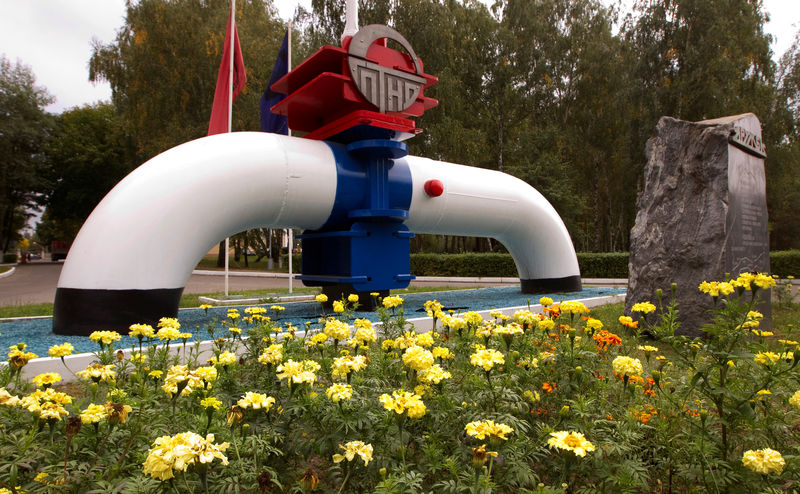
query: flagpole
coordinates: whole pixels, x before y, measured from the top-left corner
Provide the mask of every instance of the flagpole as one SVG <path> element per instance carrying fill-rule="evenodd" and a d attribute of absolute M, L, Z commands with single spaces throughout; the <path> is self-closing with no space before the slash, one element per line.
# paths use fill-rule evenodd
<path fill-rule="evenodd" d="M 293 232 L 292 227 L 288 229 L 289 255 L 288 261 L 289 279 L 288 293 L 293 293 Z M 287 74 L 291 69 L 291 64 L 292 58 L 291 54 L 292 38 L 292 22 L 290 18 L 288 22 L 287 39 Z M 291 130 L 288 125 L 288 118 L 287 121 L 287 132 L 290 137 L 291 135 Z"/>
<path fill-rule="evenodd" d="M 234 65 L 234 53 L 235 21 L 235 0 L 232 0 L 231 7 L 231 23 L 229 27 L 230 37 L 229 89 L 228 94 L 228 124 L 227 131 L 229 134 L 232 130 L 232 115 L 233 93 Z M 229 236 L 225 238 L 224 266 L 224 294 L 227 299 L 229 293 Z"/>

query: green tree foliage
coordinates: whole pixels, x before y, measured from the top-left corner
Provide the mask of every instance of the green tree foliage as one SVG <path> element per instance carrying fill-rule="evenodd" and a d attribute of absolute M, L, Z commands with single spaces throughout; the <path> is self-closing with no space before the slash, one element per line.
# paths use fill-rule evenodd
<path fill-rule="evenodd" d="M 30 214 L 30 208 L 36 208 L 41 202 L 41 195 L 46 183 L 43 175 L 44 165 L 42 150 L 49 134 L 51 119 L 43 108 L 53 100 L 44 88 L 35 85 L 35 78 L 30 68 L 18 61 L 12 64 L 5 56 L 0 56 L 0 248 L 5 252 L 18 237 L 18 232 L 24 225 Z"/>
<path fill-rule="evenodd" d="M 767 191 L 771 229 L 770 238 L 772 248 L 800 248 L 800 225 L 797 221 L 795 211 L 800 199 L 800 33 L 798 33 L 792 45 L 781 58 L 778 67 L 775 88 L 776 94 L 770 113 L 771 130 L 774 134 L 769 148 L 766 171 L 768 184 Z"/>
<path fill-rule="evenodd" d="M 644 146 L 661 115 L 695 121 L 751 111 L 761 119 L 769 156 L 766 165 L 773 248 L 795 247 L 800 229 L 794 218 L 800 150 L 797 145 L 800 91 L 797 43 L 775 70 L 764 28 L 766 17 L 760 0 L 637 0 L 632 13 L 619 24 L 618 11 L 600 0 L 497 0 L 489 7 L 477 0 L 360 0 L 359 24 L 385 23 L 404 34 L 424 62 L 426 72 L 439 76 L 439 83 L 426 93 L 441 103 L 417 121 L 425 133 L 409 141 L 412 153 L 437 159 L 505 171 L 530 183 L 552 203 L 565 222 L 579 251 L 625 251 L 629 245 L 629 233 L 635 218 L 635 200 L 645 162 Z M 185 141 L 205 135 L 228 14 L 228 0 L 144 0 L 128 3 L 126 21 L 113 44 L 95 46 L 90 78 L 111 82 L 114 102 L 143 159 Z M 240 0 L 237 4 L 237 21 L 248 74 L 248 87 L 235 103 L 234 130 L 258 129 L 258 102 L 284 32 L 269 0 Z M 340 0 L 312 0 L 310 11 L 296 10 L 293 66 L 324 44 L 338 45 L 344 25 L 344 6 Z M 453 239 L 419 239 L 415 248 L 441 250 L 469 248 L 474 243 Z M 487 250 L 492 244 L 477 244 L 477 248 Z"/>
<path fill-rule="evenodd" d="M 49 176 L 49 186 L 46 192 L 46 208 L 36 232 L 40 240 L 48 245 L 51 240 L 71 241 L 87 217 L 104 196 L 129 172 L 136 166 L 133 140 L 126 135 L 123 122 L 110 103 L 69 109 L 57 117 L 54 134 L 45 150 Z"/>
<path fill-rule="evenodd" d="M 179 144 L 206 135 L 223 47 L 230 5 L 229 0 L 142 0 L 138 2 L 128 2 L 125 23 L 119 31 L 115 41 L 107 45 L 96 43 L 90 63 L 90 79 L 94 81 L 105 80 L 111 84 L 113 101 L 128 125 L 143 160 Z M 233 130 L 260 130 L 258 101 L 270 74 L 285 30 L 269 0 L 241 0 L 236 3 L 237 28 L 248 77 L 247 86 L 234 103 Z"/>

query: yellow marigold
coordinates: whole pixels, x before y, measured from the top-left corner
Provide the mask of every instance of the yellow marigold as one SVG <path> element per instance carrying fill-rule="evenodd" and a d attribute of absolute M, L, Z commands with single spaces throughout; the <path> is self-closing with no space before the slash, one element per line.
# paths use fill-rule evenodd
<path fill-rule="evenodd" d="M 163 371 L 159 370 L 153 370 L 148 373 L 148 377 L 150 377 L 157 380 L 158 379 L 160 379 L 163 374 Z"/>
<path fill-rule="evenodd" d="M 786 464 L 780 452 L 767 448 L 758 450 L 749 450 L 744 452 L 742 460 L 743 465 L 754 472 L 765 475 L 773 473 L 780 475 Z"/>
<path fill-rule="evenodd" d="M 404 364 L 411 369 L 418 371 L 424 370 L 428 368 L 433 364 L 434 360 L 433 354 L 426 349 L 416 345 L 408 348 L 406 350 L 403 354 L 402 359 Z"/>
<path fill-rule="evenodd" d="M 345 378 L 352 371 L 357 372 L 365 368 L 367 364 L 366 356 L 362 355 L 353 356 L 349 355 L 343 355 L 345 356 L 338 357 L 333 360 L 332 367 L 332 377 Z"/>
<path fill-rule="evenodd" d="M 523 334 L 523 329 L 519 324 L 515 323 L 511 323 L 506 325 L 495 327 L 495 333 L 504 337 L 510 336 L 514 336 Z"/>
<path fill-rule="evenodd" d="M 201 406 L 207 409 L 211 409 L 218 410 L 222 407 L 223 403 L 216 397 L 211 396 L 206 398 L 200 401 Z"/>
<path fill-rule="evenodd" d="M 387 352 L 397 347 L 395 340 L 390 339 L 386 339 L 381 343 L 381 347 L 383 351 L 387 351 Z"/>
<path fill-rule="evenodd" d="M 409 418 L 420 418 L 425 415 L 427 409 L 419 395 L 399 389 L 393 392 L 392 395 L 386 394 L 382 394 L 379 399 L 386 409 L 394 412 L 399 415 L 406 413 Z"/>
<path fill-rule="evenodd" d="M 528 326 L 537 324 L 541 319 L 538 314 L 536 314 L 528 310 L 519 310 L 514 312 L 512 319 L 516 323 Z"/>
<path fill-rule="evenodd" d="M 790 397 L 789 402 L 791 406 L 798 410 L 800 410 L 800 390 L 798 390 Z M 2 404 L 2 401 L 0 401 L 0 404 Z"/>
<path fill-rule="evenodd" d="M 77 376 L 85 380 L 90 380 L 96 382 L 114 382 L 116 374 L 113 365 L 91 364 L 83 370 L 76 373 Z"/>
<path fill-rule="evenodd" d="M 417 333 L 414 340 L 416 345 L 424 348 L 431 348 L 435 343 L 432 330 L 428 332 L 422 333 Z"/>
<path fill-rule="evenodd" d="M 658 348 L 653 346 L 647 345 L 638 345 L 638 350 L 643 351 L 647 353 L 654 352 L 658 352 L 659 350 Z"/>
<path fill-rule="evenodd" d="M 754 361 L 759 364 L 767 366 L 772 364 L 776 362 L 780 359 L 780 355 L 774 352 L 759 352 L 754 355 Z"/>
<path fill-rule="evenodd" d="M 350 326 L 346 323 L 336 319 L 331 318 L 325 321 L 325 325 L 323 330 L 326 335 L 332 339 L 342 341 L 350 337 Z"/>
<path fill-rule="evenodd" d="M 195 387 L 202 387 L 202 382 L 196 375 L 189 370 L 188 366 L 184 365 L 174 365 L 168 369 L 167 374 L 161 387 L 168 395 L 172 396 L 178 393 L 180 387 L 180 396 L 186 396 L 192 393 Z"/>
<path fill-rule="evenodd" d="M 261 353 L 258 358 L 258 362 L 265 365 L 274 364 L 280 363 L 283 358 L 283 344 L 273 344 L 265 348 Z"/>
<path fill-rule="evenodd" d="M 316 347 L 323 345 L 329 337 L 326 333 L 316 333 L 309 338 L 305 341 L 305 345 L 309 350 Z"/>
<path fill-rule="evenodd" d="M 74 350 L 74 346 L 67 342 L 65 342 L 64 344 L 51 346 L 48 351 L 49 356 L 56 358 L 59 358 L 71 355 Z"/>
<path fill-rule="evenodd" d="M 354 337 L 352 337 L 362 345 L 366 345 L 369 343 L 377 341 L 377 335 L 375 330 L 372 326 L 370 321 L 366 319 L 357 319 L 353 322 L 356 329 Z"/>
<path fill-rule="evenodd" d="M 208 383 L 212 383 L 216 381 L 218 377 L 218 372 L 216 366 L 202 366 L 194 370 L 193 374 L 199 379 Z"/>
<path fill-rule="evenodd" d="M 443 308 L 442 304 L 436 300 L 427 300 L 424 304 L 425 311 L 429 317 L 439 317 Z"/>
<path fill-rule="evenodd" d="M 148 358 L 147 354 L 135 352 L 131 354 L 130 359 L 131 362 L 137 364 L 145 364 Z"/>
<path fill-rule="evenodd" d="M 170 326 L 166 326 L 161 328 L 157 331 L 156 336 L 159 340 L 165 341 L 171 341 L 180 339 L 182 333 L 177 328 Z"/>
<path fill-rule="evenodd" d="M 656 310 L 656 306 L 648 301 L 634 304 L 631 310 L 633 312 L 639 312 L 647 314 Z"/>
<path fill-rule="evenodd" d="M 95 331 L 90 334 L 90 340 L 96 343 L 100 343 L 104 346 L 111 345 L 112 343 L 121 339 L 121 335 L 115 331 Z"/>
<path fill-rule="evenodd" d="M 16 406 L 20 403 L 20 399 L 16 396 L 10 394 L 3 386 L 0 390 L 0 405 L 7 406 Z"/>
<path fill-rule="evenodd" d="M 52 402 L 45 402 L 42 403 L 38 412 L 39 418 L 46 421 L 55 420 L 60 421 L 62 417 L 69 415 L 69 412 L 60 404 Z"/>
<path fill-rule="evenodd" d="M 209 304 L 202 304 L 198 307 L 206 311 L 209 309 L 214 307 L 213 306 Z"/>
<path fill-rule="evenodd" d="M 223 453 L 229 447 L 229 443 L 214 444 L 214 434 L 208 434 L 205 438 L 193 432 L 186 432 L 171 436 L 160 436 L 154 442 L 143 465 L 144 473 L 156 479 L 164 481 L 173 478 L 175 471 L 185 472 L 188 467 L 196 463 L 207 464 L 212 462 L 215 458 L 220 459 L 223 465 L 229 464 L 227 458 Z"/>
<path fill-rule="evenodd" d="M 565 301 L 560 304 L 560 309 L 562 313 L 577 314 L 589 313 L 589 310 L 583 303 L 575 301 Z"/>
<path fill-rule="evenodd" d="M 497 440 L 507 440 L 507 435 L 513 432 L 513 428 L 503 423 L 497 423 L 492 420 L 486 420 L 484 421 L 474 421 L 467 424 L 466 423 L 465 430 L 468 435 L 480 440 L 487 438 Z"/>
<path fill-rule="evenodd" d="M 334 312 L 338 313 L 342 313 L 345 309 L 344 304 L 340 301 L 334 301 L 332 305 Z"/>
<path fill-rule="evenodd" d="M 128 405 L 120 403 L 109 402 L 104 405 L 108 414 L 107 419 L 111 424 L 122 424 L 126 423 L 128 415 L 132 411 L 132 407 Z"/>
<path fill-rule="evenodd" d="M 437 364 L 434 364 L 419 373 L 418 378 L 421 382 L 428 384 L 439 384 L 442 380 L 449 379 L 453 376 L 451 373 L 445 370 Z"/>
<path fill-rule="evenodd" d="M 548 297 L 541 297 L 539 300 L 539 304 L 543 306 L 543 307 L 547 307 L 552 306 L 554 302 L 552 298 Z"/>
<path fill-rule="evenodd" d="M 46 373 L 40 374 L 32 378 L 32 382 L 38 387 L 45 387 L 50 386 L 62 380 L 61 375 L 55 372 Z"/>
<path fill-rule="evenodd" d="M 445 359 L 453 359 L 454 355 L 449 348 L 445 347 L 434 347 L 432 350 L 432 354 L 434 358 Z"/>
<path fill-rule="evenodd" d="M 540 401 L 540 394 L 536 391 L 527 390 L 523 392 L 523 397 L 527 399 L 530 403 L 535 403 Z"/>
<path fill-rule="evenodd" d="M 142 338 L 152 338 L 156 335 L 154 329 L 151 325 L 145 324 L 134 324 L 129 327 L 129 336 L 133 337 Z"/>
<path fill-rule="evenodd" d="M 538 321 L 537 326 L 540 330 L 545 331 L 552 331 L 555 327 L 555 323 L 553 320 L 549 319 L 545 319 Z"/>
<path fill-rule="evenodd" d="M 587 328 L 593 331 L 598 331 L 602 329 L 603 328 L 603 324 L 600 320 L 590 317 L 586 320 L 586 328 Z"/>
<path fill-rule="evenodd" d="M 181 326 L 177 318 L 163 317 L 159 319 L 158 326 L 160 328 L 164 328 L 169 327 L 175 329 L 180 329 Z"/>
<path fill-rule="evenodd" d="M 480 325 L 483 321 L 483 319 L 479 312 L 473 311 L 469 311 L 464 313 L 462 317 L 467 324 L 474 327 Z"/>
<path fill-rule="evenodd" d="M 785 345 L 790 346 L 798 345 L 800 343 L 799 342 L 794 340 L 778 339 L 777 341 Z"/>
<path fill-rule="evenodd" d="M 308 383 L 310 384 L 316 382 L 316 372 L 321 368 L 319 364 L 312 360 L 304 360 L 298 362 L 290 359 L 277 367 L 277 376 L 280 380 L 287 379 L 287 384 L 291 385 L 292 383 L 297 384 Z"/>
<path fill-rule="evenodd" d="M 386 308 L 395 308 L 401 306 L 403 302 L 402 298 L 398 296 L 387 296 L 382 299 L 382 305 Z"/>
<path fill-rule="evenodd" d="M 319 303 L 324 303 L 328 301 L 328 299 L 327 295 L 323 294 L 319 294 L 315 296 L 315 301 Z"/>
<path fill-rule="evenodd" d="M 346 401 L 350 400 L 353 394 L 353 388 L 348 384 L 337 383 L 332 385 L 326 389 L 326 396 L 334 402 Z"/>
<path fill-rule="evenodd" d="M 334 463 L 338 463 L 346 459 L 352 462 L 357 454 L 364 462 L 365 467 L 372 460 L 373 448 L 371 444 L 366 444 L 361 441 L 351 441 L 343 445 L 339 444 L 339 448 L 345 450 L 345 455 L 338 454 L 334 454 L 332 459 Z"/>
<path fill-rule="evenodd" d="M 259 409 L 263 409 L 268 412 L 274 404 L 276 400 L 272 397 L 265 394 L 248 391 L 236 404 L 243 409 L 251 408 L 255 410 Z"/>
<path fill-rule="evenodd" d="M 476 335 L 480 337 L 488 339 L 495 335 L 496 327 L 496 323 L 493 321 L 486 321 L 476 329 Z"/>
<path fill-rule="evenodd" d="M 641 375 L 643 372 L 643 368 L 639 359 L 625 356 L 617 356 L 612 362 L 613 369 L 617 374 L 625 376 L 632 376 Z"/>
<path fill-rule="evenodd" d="M 220 353 L 220 355 L 211 357 L 208 361 L 211 365 L 220 365 L 224 367 L 232 365 L 237 362 L 237 358 L 235 354 L 226 350 L 225 352 Z"/>
<path fill-rule="evenodd" d="M 353 303 L 355 303 L 359 301 L 359 296 L 356 294 L 349 294 L 347 298 L 348 302 Z"/>
<path fill-rule="evenodd" d="M 551 433 L 548 441 L 548 445 L 553 448 L 569 451 L 573 452 L 576 456 L 585 457 L 586 453 L 594 451 L 595 449 L 594 445 L 586 439 L 582 433 L 571 431 L 557 431 Z"/>
<path fill-rule="evenodd" d="M 493 349 L 479 349 L 471 355 L 470 360 L 471 364 L 477 367 L 482 367 L 485 371 L 489 371 L 493 368 L 495 364 L 501 365 L 506 362 L 502 353 Z"/>

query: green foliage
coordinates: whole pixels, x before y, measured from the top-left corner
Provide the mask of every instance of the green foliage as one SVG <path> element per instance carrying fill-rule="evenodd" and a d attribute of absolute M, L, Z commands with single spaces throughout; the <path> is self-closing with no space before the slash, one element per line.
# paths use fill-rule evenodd
<path fill-rule="evenodd" d="M 114 104 L 126 122 L 128 131 L 133 135 L 140 157 L 145 159 L 184 142 L 206 136 L 231 2 L 219 0 L 208 1 L 192 0 L 145 0 L 127 3 L 126 22 L 118 32 L 116 40 L 108 45 L 95 44 L 90 64 L 90 79 L 108 81 L 112 88 Z M 237 3 L 237 27 L 247 72 L 247 86 L 234 103 L 233 130 L 260 130 L 259 99 L 268 79 L 285 31 L 277 17 L 271 3 L 263 0 L 242 0 Z"/>
<path fill-rule="evenodd" d="M 6 252 L 14 241 L 18 240 L 18 232 L 24 225 L 31 213 L 28 208 L 35 207 L 40 204 L 41 195 L 46 185 L 42 150 L 50 131 L 51 119 L 43 108 L 53 100 L 45 89 L 35 85 L 35 78 L 30 68 L 19 62 L 12 64 L 3 54 L 0 58 L 0 155 L 2 159 L 0 163 L 0 251 Z"/>
<path fill-rule="evenodd" d="M 706 340 L 692 340 L 674 335 L 674 303 L 641 317 L 641 327 L 629 331 L 616 321 L 621 305 L 591 313 L 606 320 L 599 324 L 582 304 L 565 302 L 537 313 L 519 310 L 509 321 L 496 314 L 484 320 L 475 313 L 437 314 L 436 333 L 404 333 L 402 306 L 384 310 L 383 317 L 396 337 L 357 345 L 312 340 L 311 335 L 322 334 L 326 319 L 312 323 L 307 336 L 284 327 L 276 312 L 268 319 L 239 320 L 257 313 L 253 311 L 210 324 L 169 353 L 165 342 L 153 338 L 132 344 L 147 360 L 117 359 L 114 343 L 95 353 L 98 362 L 112 366 L 117 377 L 111 382 L 86 382 L 59 389 L 73 396 L 64 420 L 47 420 L 28 410 L 35 389 L 8 366 L 0 367 L 0 384 L 11 396 L 0 395 L 0 482 L 30 491 L 93 492 L 310 492 L 427 492 L 681 492 L 699 488 L 706 492 L 737 492 L 739 487 L 793 490 L 799 485 L 792 425 L 799 419 L 800 402 L 787 401 L 797 389 L 794 354 L 784 354 L 792 344 L 748 336 L 756 318 L 749 312 L 756 297 L 720 299 Z M 173 480 L 160 481 L 145 473 L 142 463 L 155 452 L 154 439 L 188 431 L 210 439 L 227 458 L 190 463 L 184 473 L 176 463 Z M 450 374 L 439 383 L 424 385 L 409 356 L 430 345 L 450 350 L 452 358 L 430 358 Z M 132 407 L 125 421 L 86 423 L 75 433 L 77 415 L 91 404 L 111 401 Z M 780 451 L 787 465 L 782 470 L 760 476 L 742 464 L 743 452 L 766 447 Z M 415 392 L 425 405 L 425 414 L 413 418 L 387 408 L 380 397 L 401 389 Z M 196 346 L 200 338 L 215 339 L 216 376 L 203 383 L 197 368 L 208 365 Z M 288 360 L 315 360 L 319 366 L 311 382 L 300 379 L 289 386 Z M 466 424 L 487 419 L 510 427 L 503 440 L 501 436 L 473 437 Z M 572 452 L 573 442 L 549 443 L 556 431 L 580 432 L 592 445 L 582 457 Z M 334 360 L 346 354 L 363 357 L 366 367 L 336 377 Z M 361 441 L 372 448 L 366 457 L 337 458 L 349 441 Z M 617 357 L 636 358 L 643 369 L 634 375 L 615 373 Z M 352 385 L 352 398 L 334 403 L 325 390 L 335 383 Z M 175 378 L 166 377 L 181 362 L 195 373 L 179 393 Z M 478 344 L 498 352 L 504 362 L 477 366 Z M 261 393 L 276 400 L 254 410 L 243 398 L 247 392 Z M 224 339 L 234 324 L 249 331 L 249 338 Z M 222 402 L 221 408 L 206 408 L 200 402 L 210 396 Z M 265 351 L 280 334 L 281 356 Z M 656 338 L 655 342 L 639 335 L 645 328 Z M 26 399 L 24 406 L 12 404 L 15 396 Z M 239 355 L 226 362 L 225 351 Z M 69 436 L 64 422 L 73 419 Z M 151 370 L 165 371 L 154 379 Z"/>
<path fill-rule="evenodd" d="M 774 251 L 770 253 L 770 268 L 772 272 L 777 274 L 781 277 L 791 276 L 800 277 L 800 250 L 789 250 L 787 251 Z"/>
<path fill-rule="evenodd" d="M 513 277 L 517 276 L 516 267 L 510 254 L 492 254 L 488 253 L 482 254 L 466 253 L 468 254 L 411 254 L 411 272 L 418 276 L 487 276 L 491 277 L 504 276 Z"/>
<path fill-rule="evenodd" d="M 49 244 L 53 240 L 73 241 L 84 221 L 104 196 L 129 172 L 137 165 L 132 141 L 125 133 L 123 122 L 110 104 L 98 104 L 67 110 L 57 117 L 53 136 L 45 150 L 49 173 L 49 186 L 46 192 L 45 209 L 41 222 L 36 229 L 40 243 Z"/>
<path fill-rule="evenodd" d="M 580 269 L 582 278 L 628 278 L 628 270 L 629 254 L 625 252 L 597 253 L 584 253 L 582 252 L 577 254 Z"/>

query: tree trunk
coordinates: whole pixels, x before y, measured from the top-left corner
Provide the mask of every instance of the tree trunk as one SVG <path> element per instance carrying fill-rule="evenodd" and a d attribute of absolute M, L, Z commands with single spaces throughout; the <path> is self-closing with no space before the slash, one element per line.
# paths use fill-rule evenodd
<path fill-rule="evenodd" d="M 218 252 L 217 267 L 220 268 L 224 267 L 225 259 L 225 242 L 224 240 L 219 243 Z"/>

